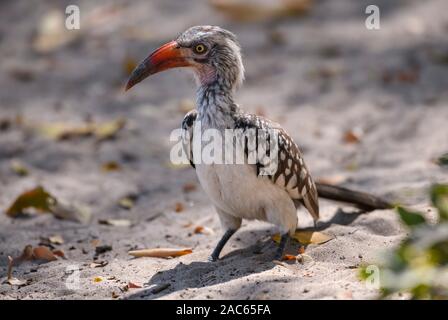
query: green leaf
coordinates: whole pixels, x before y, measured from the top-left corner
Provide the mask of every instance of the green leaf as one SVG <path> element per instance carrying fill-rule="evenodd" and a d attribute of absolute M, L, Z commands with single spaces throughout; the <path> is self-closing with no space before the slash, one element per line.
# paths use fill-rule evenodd
<path fill-rule="evenodd" d="M 434 206 L 438 209 L 441 221 L 442 220 L 448 220 L 448 185 L 444 184 L 435 184 L 431 189 L 431 199 Z"/>
<path fill-rule="evenodd" d="M 407 226 L 412 227 L 425 223 L 426 221 L 422 214 L 418 212 L 411 211 L 402 207 L 397 207 L 397 210 L 402 220 Z"/>

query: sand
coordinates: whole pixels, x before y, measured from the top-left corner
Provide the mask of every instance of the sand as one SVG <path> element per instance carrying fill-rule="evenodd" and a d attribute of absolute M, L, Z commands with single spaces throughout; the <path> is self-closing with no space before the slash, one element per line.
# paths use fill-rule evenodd
<path fill-rule="evenodd" d="M 26 1 L 5 2 L 0 5 L 0 52 L 0 119 L 13 118 L 19 113 L 25 121 L 36 123 L 55 122 L 81 123 L 86 118 L 105 121 L 123 117 L 127 119 L 126 127 L 115 140 L 98 143 L 92 138 L 55 142 L 16 125 L 0 132 L 0 208 L 4 211 L 21 192 L 40 184 L 59 198 L 89 206 L 94 217 L 89 225 L 55 219 L 50 215 L 11 219 L 0 213 L 0 299 L 372 299 L 379 291 L 358 280 L 359 265 L 380 263 L 385 250 L 395 247 L 407 233 L 393 210 L 381 210 L 365 213 L 346 205 L 321 201 L 322 215 L 319 230 L 335 237 L 325 244 L 306 246 L 304 263 L 291 263 L 286 267 L 271 262 L 276 245 L 270 237 L 277 232 L 275 226 L 248 220 L 224 249 L 219 262 L 209 263 L 207 258 L 222 232 L 213 208 L 198 184 L 194 170 L 188 167 L 175 168 L 169 164 L 169 132 L 178 127 L 194 97 L 195 90 L 191 75 L 183 70 L 166 72 L 149 79 L 127 94 L 123 94 L 121 85 L 125 82 L 124 61 L 130 57 L 139 60 L 159 45 L 194 24 L 216 24 L 230 29 L 238 35 L 243 46 L 247 80 L 238 94 L 238 102 L 248 111 L 261 113 L 282 124 L 300 145 L 313 176 L 342 181 L 344 186 L 371 192 L 422 210 L 430 209 L 426 190 L 432 183 L 448 181 L 448 171 L 433 163 L 433 159 L 448 151 L 448 67 L 434 57 L 439 52 L 447 53 L 446 36 L 448 25 L 445 1 L 377 1 L 382 11 L 381 30 L 366 31 L 363 11 L 368 2 L 351 0 L 318 2 L 308 17 L 258 25 L 230 22 L 201 1 L 141 1 L 120 7 L 96 26 L 84 31 L 74 43 L 47 54 L 35 54 L 30 46 L 35 27 L 51 6 L 49 0 L 34 8 Z M 31 282 L 20 288 L 5 284 L 8 255 L 17 256 L 27 244 L 38 246 L 40 238 L 60 234 L 66 242 L 54 246 L 64 250 L 67 258 L 47 263 L 26 263 L 14 269 L 14 277 Z M 147 258 L 134 259 L 127 254 L 129 249 L 154 247 L 193 248 L 193 254 L 171 259 Z M 31 170 L 27 177 L 19 177 L 10 170 L 10 159 L 19 159 Z M 106 266 L 91 268 L 95 253 L 95 245 L 110 245 L 113 249 L 97 256 L 97 261 L 107 261 Z M 99 224 L 98 219 L 131 219 L 132 227 L 116 227 Z M 119 207 L 118 200 L 130 194 L 139 195 L 135 204 L 129 211 Z M 86 11 L 109 5 L 107 1 L 75 1 Z M 100 165 L 107 161 L 119 161 L 123 170 L 103 173 Z M 359 143 L 344 143 L 343 138 L 347 131 L 362 131 Z M 310 228 L 313 221 L 302 211 L 298 211 L 300 228 Z M 212 234 L 196 234 L 193 229 L 199 225 L 211 228 Z M 269 41 L 273 29 L 285 41 L 281 43 Z M 291 242 L 287 252 L 296 254 L 299 244 Z M 129 281 L 142 287 L 124 290 Z M 185 192 L 185 185 L 195 185 L 196 189 Z M 176 212 L 177 203 L 182 203 L 182 210 Z M 79 282 L 71 283 L 79 274 Z"/>

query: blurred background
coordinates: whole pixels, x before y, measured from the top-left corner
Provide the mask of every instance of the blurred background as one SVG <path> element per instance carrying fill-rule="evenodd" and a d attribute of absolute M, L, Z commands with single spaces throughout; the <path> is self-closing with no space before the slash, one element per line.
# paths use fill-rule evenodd
<path fill-rule="evenodd" d="M 237 95 L 237 102 L 246 110 L 270 118 L 285 127 L 302 149 L 313 176 L 332 184 L 341 184 L 381 195 L 393 201 L 419 205 L 428 203 L 426 188 L 432 183 L 447 181 L 448 147 L 448 3 L 444 0 L 361 1 L 357 0 L 184 0 L 180 1 L 154 0 L 88 1 L 64 0 L 14 1 L 2 0 L 0 6 L 0 209 L 6 211 L 20 194 L 41 185 L 56 199 L 89 208 L 89 214 L 79 213 L 73 220 L 89 220 L 87 225 L 57 220 L 47 214 L 27 219 L 13 219 L 2 213 L 0 217 L 0 265 L 6 273 L 9 252 L 20 252 L 26 243 L 37 242 L 40 237 L 63 230 L 67 249 L 79 240 L 104 238 L 115 248 L 128 248 L 154 241 L 149 220 L 165 212 L 195 211 L 200 212 L 212 209 L 197 183 L 194 171 L 188 167 L 174 166 L 169 162 L 170 132 L 179 127 L 185 113 L 194 107 L 195 85 L 191 74 L 184 70 L 173 70 L 151 77 L 125 95 L 123 88 L 129 74 L 139 61 L 156 48 L 194 25 L 218 25 L 236 33 L 243 49 L 246 81 Z M 72 4 L 80 6 L 80 30 L 67 30 L 65 8 Z M 380 8 L 380 30 L 367 30 L 365 8 L 372 3 Z M 97 222 L 113 218 L 132 221 L 138 227 L 126 229 L 119 234 Z M 83 254 L 74 248 L 71 255 L 83 260 Z M 196 244 L 198 239 L 188 238 L 188 245 Z M 159 237 L 165 230 L 159 226 Z M 174 223 L 168 218 L 166 225 Z"/>

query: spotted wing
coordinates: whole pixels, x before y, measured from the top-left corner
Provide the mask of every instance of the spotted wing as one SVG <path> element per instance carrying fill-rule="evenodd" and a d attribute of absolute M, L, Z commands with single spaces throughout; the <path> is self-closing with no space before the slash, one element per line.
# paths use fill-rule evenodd
<path fill-rule="evenodd" d="M 314 220 L 318 220 L 319 216 L 318 194 L 315 184 L 303 159 L 303 157 L 297 145 L 281 126 L 269 120 L 259 116 L 250 114 L 240 114 L 236 120 L 236 128 L 245 130 L 254 128 L 268 132 L 276 131 L 278 135 L 278 164 L 274 173 L 268 176 L 271 181 L 286 190 L 296 205 L 297 207 L 301 203 L 305 206 L 312 216 Z M 258 171 L 262 165 L 257 163 Z"/>

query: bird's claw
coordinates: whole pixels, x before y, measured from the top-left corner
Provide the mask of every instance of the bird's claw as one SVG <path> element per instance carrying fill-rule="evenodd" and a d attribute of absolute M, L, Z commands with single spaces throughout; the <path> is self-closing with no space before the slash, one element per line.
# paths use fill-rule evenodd
<path fill-rule="evenodd" d="M 208 261 L 211 262 L 216 262 L 219 258 L 212 255 L 208 257 Z"/>

